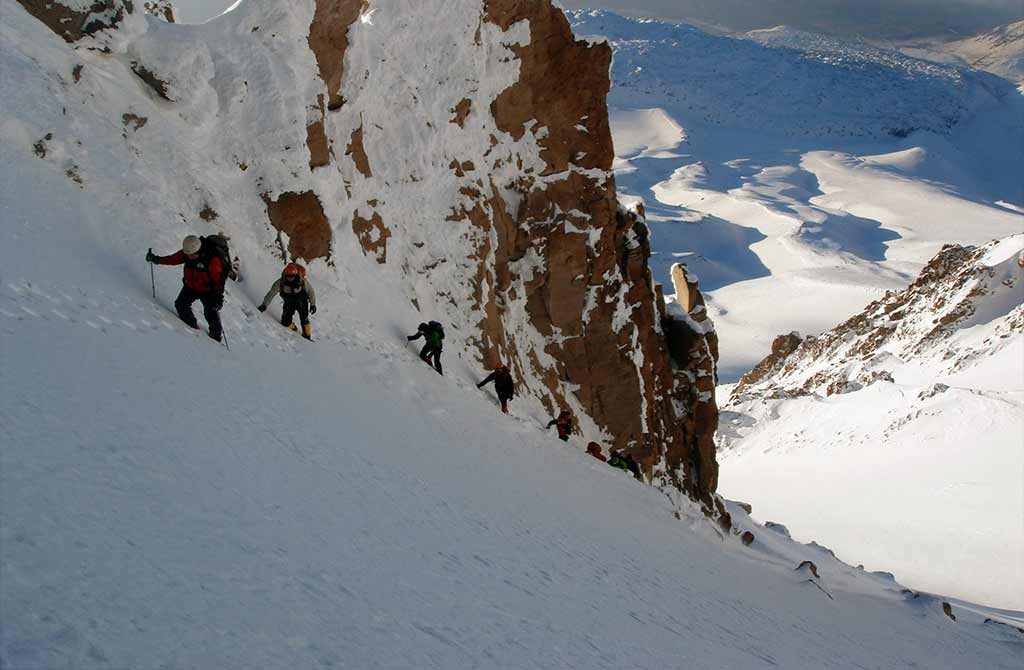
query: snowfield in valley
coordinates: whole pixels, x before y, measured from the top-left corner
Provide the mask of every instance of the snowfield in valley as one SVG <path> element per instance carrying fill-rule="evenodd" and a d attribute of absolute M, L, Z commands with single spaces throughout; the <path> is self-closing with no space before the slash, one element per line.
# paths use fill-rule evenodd
<path fill-rule="evenodd" d="M 1024 98 L 1012 83 L 984 73 L 912 58 L 894 50 L 780 27 L 727 38 L 686 26 L 625 18 L 603 12 L 573 12 L 575 31 L 607 40 L 615 50 L 610 108 L 620 193 L 645 203 L 651 228 L 654 277 L 668 288 L 670 265 L 682 261 L 700 280 L 720 341 L 720 381 L 732 383 L 769 353 L 775 336 L 793 331 L 810 336 L 837 326 L 889 291 L 903 290 L 944 244 L 978 245 L 1007 236 L 1008 256 L 1023 243 Z M 722 493 L 752 503 L 758 520 L 784 522 L 798 539 L 824 541 L 848 561 L 891 571 L 909 584 L 1006 607 L 1024 608 L 1024 337 L 1018 327 L 1005 347 L 993 348 L 995 321 L 963 333 L 981 353 L 953 376 L 940 365 L 913 365 L 908 357 L 871 363 L 896 378 L 842 396 L 729 400 L 731 385 L 719 387 L 719 405 L 725 405 L 719 435 Z M 1019 281 L 989 318 L 1010 313 L 1024 301 L 1024 281 Z M 917 396 L 939 383 L 951 390 L 922 400 Z M 821 367 L 843 365 L 830 358 Z"/>

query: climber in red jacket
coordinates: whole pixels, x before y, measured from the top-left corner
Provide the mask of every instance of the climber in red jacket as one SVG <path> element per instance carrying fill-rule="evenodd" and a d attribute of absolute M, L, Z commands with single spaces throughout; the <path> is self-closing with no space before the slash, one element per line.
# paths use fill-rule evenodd
<path fill-rule="evenodd" d="M 567 410 L 563 410 L 556 419 L 551 420 L 546 427 L 549 430 L 552 425 L 556 426 L 559 439 L 563 441 L 568 441 L 573 428 L 572 419 L 570 414 Z"/>
<path fill-rule="evenodd" d="M 221 342 L 222 328 L 219 312 L 223 305 L 224 289 L 229 270 L 215 253 L 202 253 L 202 243 L 199 237 L 192 235 L 184 237 L 181 250 L 169 256 L 160 256 L 153 254 L 151 249 L 147 252 L 146 260 L 151 263 L 162 265 L 184 265 L 183 278 L 183 286 L 174 304 L 180 319 L 187 325 L 195 329 L 200 328 L 192 309 L 192 304 L 197 300 L 202 302 L 205 317 L 209 327 L 209 337 Z"/>

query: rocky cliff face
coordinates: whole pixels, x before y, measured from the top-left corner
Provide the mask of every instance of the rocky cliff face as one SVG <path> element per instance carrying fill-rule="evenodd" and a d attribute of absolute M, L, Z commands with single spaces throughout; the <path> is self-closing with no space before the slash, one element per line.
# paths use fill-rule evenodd
<path fill-rule="evenodd" d="M 816 337 L 801 338 L 796 334 L 781 336 L 773 343 L 772 353 L 739 381 L 732 395 L 736 402 L 753 395 L 780 398 L 816 394 L 826 397 L 860 390 L 879 381 L 893 382 L 895 373 L 907 364 L 930 368 L 930 376 L 951 375 L 972 366 L 1024 335 L 1024 307 L 1022 297 L 1022 237 L 1017 236 L 981 247 L 945 246 L 926 266 L 916 281 L 904 291 L 891 291 L 842 324 Z M 986 335 L 980 339 L 971 336 L 974 326 L 984 326 Z"/>
<path fill-rule="evenodd" d="M 258 212 L 260 220 L 233 232 L 284 258 L 301 258 L 343 279 L 363 256 L 369 265 L 358 267 L 397 287 L 420 318 L 450 322 L 449 342 L 486 369 L 501 360 L 512 368 L 522 391 L 535 397 L 552 413 L 569 408 L 586 435 L 632 453 L 653 481 L 678 487 L 711 504 L 717 478 L 713 439 L 717 416 L 714 398 L 715 344 L 698 289 L 692 285 L 684 313 L 668 314 L 647 267 L 649 248 L 642 212 L 619 207 L 611 167 L 613 152 L 606 107 L 611 51 L 607 44 L 576 41 L 563 14 L 546 0 L 463 0 L 456 2 L 401 0 L 371 8 L 365 0 L 321 0 L 293 5 L 250 0 L 220 19 L 231 38 L 249 52 L 244 62 L 225 54 L 224 47 L 206 35 L 217 26 L 160 28 L 127 0 L 108 0 L 98 24 L 97 6 L 66 21 L 76 3 L 19 1 L 68 42 L 104 31 L 122 34 L 113 56 L 130 58 L 133 71 L 209 141 L 217 161 L 226 162 L 250 194 L 239 204 L 207 182 L 195 188 L 204 195 L 196 210 L 221 212 L 220 224 Z"/>

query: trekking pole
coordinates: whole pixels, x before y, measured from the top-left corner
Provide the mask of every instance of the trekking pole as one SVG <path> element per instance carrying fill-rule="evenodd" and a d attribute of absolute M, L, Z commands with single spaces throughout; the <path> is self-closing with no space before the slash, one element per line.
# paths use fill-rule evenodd
<path fill-rule="evenodd" d="M 226 349 L 230 351 L 227 339 L 226 332 L 223 325 L 223 319 L 221 322 L 221 331 L 222 341 Z M 226 291 L 221 303 L 221 308 L 223 308 L 224 303 L 226 300 Z"/>
<path fill-rule="evenodd" d="M 155 276 L 154 272 L 153 263 L 149 262 L 150 267 L 151 271 L 151 283 L 154 301 L 156 300 L 155 283 Z"/>

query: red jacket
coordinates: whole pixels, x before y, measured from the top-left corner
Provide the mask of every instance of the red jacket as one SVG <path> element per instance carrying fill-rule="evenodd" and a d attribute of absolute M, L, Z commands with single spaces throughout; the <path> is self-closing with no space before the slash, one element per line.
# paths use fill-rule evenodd
<path fill-rule="evenodd" d="M 172 255 L 163 257 L 157 257 L 155 263 L 163 265 L 184 265 L 183 283 L 188 288 L 198 293 L 204 293 L 223 290 L 225 282 L 225 276 L 223 264 L 218 256 L 211 257 L 208 262 L 200 257 L 190 261 L 182 250 Z"/>

